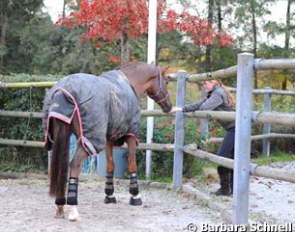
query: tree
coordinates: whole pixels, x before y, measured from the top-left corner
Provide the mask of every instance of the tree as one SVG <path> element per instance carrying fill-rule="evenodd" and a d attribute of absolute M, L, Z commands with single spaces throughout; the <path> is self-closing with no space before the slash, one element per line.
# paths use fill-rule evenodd
<path fill-rule="evenodd" d="M 210 44 L 206 46 L 206 72 L 211 71 L 211 53 L 212 45 Z M 209 23 L 208 28 L 209 26 L 208 30 L 211 30 L 211 28 L 210 28 L 213 22 L 213 6 L 214 2 L 213 0 L 209 0 L 208 3 L 208 21 Z"/>
<path fill-rule="evenodd" d="M 106 41 L 119 40 L 121 47 L 121 62 L 125 63 L 129 61 L 128 43 L 130 39 L 133 39 L 141 36 L 147 33 L 148 27 L 148 6 L 146 0 L 96 0 L 90 1 L 82 0 L 78 3 L 80 4 L 78 11 L 72 11 L 69 16 L 63 17 L 58 22 L 71 28 L 80 27 L 84 29 L 83 39 L 91 40 L 97 44 L 95 45 L 101 48 Z M 201 45 L 213 44 L 216 40 L 219 46 L 226 46 L 232 43 L 231 37 L 223 32 L 216 32 L 208 22 L 190 14 L 186 11 L 179 14 L 172 10 L 165 10 L 165 1 L 158 1 L 158 32 L 170 32 L 174 30 L 177 30 L 190 36 L 194 43 Z"/>
<path fill-rule="evenodd" d="M 37 17 L 40 12 L 43 5 L 43 0 L 17 1 L 19 0 L 1 0 L 0 3 L 0 73 L 14 72 L 18 72 L 27 66 L 27 54 L 22 50 L 21 39 L 22 33 L 28 22 L 34 18 Z"/>
<path fill-rule="evenodd" d="M 295 0 L 287 0 L 285 24 L 283 23 L 279 23 L 274 21 L 270 21 L 264 26 L 264 30 L 267 32 L 269 37 L 273 39 L 278 35 L 283 34 L 285 35 L 284 47 L 282 48 L 275 48 L 267 49 L 273 52 L 273 54 L 268 54 L 271 56 L 277 53 L 278 49 L 281 53 L 280 54 L 281 57 L 293 57 L 294 55 L 294 49 L 290 48 L 290 39 L 295 37 L 294 30 L 295 26 L 294 17 L 295 12 L 290 11 L 293 5 L 294 7 Z M 288 77 L 289 76 L 295 76 L 293 75 L 295 74 L 291 75 L 292 71 L 288 70 L 290 71 L 283 71 L 283 78 L 281 78 L 281 88 L 285 90 L 287 89 Z"/>
<path fill-rule="evenodd" d="M 240 0 L 236 1 L 237 6 L 235 13 L 235 19 L 236 19 L 238 23 L 237 28 L 241 29 L 245 32 L 239 37 L 241 43 L 250 41 L 250 43 L 255 59 L 257 56 L 257 48 L 258 44 L 257 39 L 259 32 L 257 29 L 258 22 L 257 19 L 258 18 L 262 19 L 264 15 L 270 14 L 270 12 L 267 7 L 268 5 L 274 1 L 275 0 Z M 255 73 L 254 83 L 254 87 L 257 88 L 258 86 L 258 82 L 256 74 Z"/>

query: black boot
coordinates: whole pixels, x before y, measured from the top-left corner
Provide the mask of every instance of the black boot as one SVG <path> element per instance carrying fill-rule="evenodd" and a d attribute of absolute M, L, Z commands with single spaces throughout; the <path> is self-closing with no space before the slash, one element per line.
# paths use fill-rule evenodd
<path fill-rule="evenodd" d="M 231 176 L 230 169 L 219 166 L 218 166 L 217 170 L 219 175 L 220 181 L 220 185 L 221 187 L 215 192 L 213 193 L 217 196 L 230 196 L 232 195 L 231 180 Z"/>
<path fill-rule="evenodd" d="M 233 181 L 234 183 L 234 172 L 232 169 L 230 172 L 231 177 L 230 178 L 230 184 L 231 190 L 231 194 L 233 194 L 234 186 Z"/>

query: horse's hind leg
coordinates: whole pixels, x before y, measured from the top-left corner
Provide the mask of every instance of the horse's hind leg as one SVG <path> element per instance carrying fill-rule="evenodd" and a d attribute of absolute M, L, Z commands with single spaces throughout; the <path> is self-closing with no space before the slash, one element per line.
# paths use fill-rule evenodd
<path fill-rule="evenodd" d="M 105 191 L 106 195 L 104 203 L 105 202 L 106 204 L 111 203 L 116 203 L 116 199 L 113 194 L 114 192 L 113 176 L 114 170 L 113 151 L 113 146 L 108 140 L 105 148 L 106 156 L 106 174 Z"/>
<path fill-rule="evenodd" d="M 131 195 L 130 202 L 131 205 L 137 206 L 142 205 L 142 202 L 141 197 L 139 193 L 139 189 L 137 179 L 137 173 L 136 154 L 136 141 L 134 137 L 128 137 L 126 141 L 128 146 L 128 170 L 130 174 L 130 187 L 129 191 Z"/>
<path fill-rule="evenodd" d="M 63 218 L 65 217 L 64 206 L 66 203 L 65 193 L 61 194 L 57 194 L 55 198 L 56 211 L 55 218 Z M 66 180 L 65 181 L 66 183 Z"/>
<path fill-rule="evenodd" d="M 78 188 L 79 176 L 82 170 L 82 162 L 86 154 L 82 146 L 81 141 L 78 141 L 77 146 L 77 148 L 74 156 L 70 164 L 70 171 L 68 187 L 67 204 L 71 206 L 71 210 L 70 210 L 68 219 L 72 221 L 76 221 L 80 219 L 79 214 L 77 206 L 78 204 Z"/>
<path fill-rule="evenodd" d="M 66 202 L 65 199 L 60 199 L 56 198 L 55 202 L 57 209 L 56 208 L 56 213 L 55 218 L 64 218 L 65 216 L 64 210 L 64 206 Z"/>

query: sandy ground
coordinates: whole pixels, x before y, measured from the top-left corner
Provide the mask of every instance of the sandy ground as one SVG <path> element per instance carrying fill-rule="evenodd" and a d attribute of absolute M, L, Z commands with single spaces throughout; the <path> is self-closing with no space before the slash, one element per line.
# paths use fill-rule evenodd
<path fill-rule="evenodd" d="M 82 219 L 78 222 L 71 222 L 66 219 L 58 219 L 54 218 L 55 209 L 54 200 L 48 196 L 48 186 L 47 175 L 27 175 L 15 178 L 0 175 L 0 232 L 22 231 L 51 232 L 58 231 L 63 232 L 122 231 L 126 232 L 145 231 L 188 231 L 188 225 L 192 223 L 200 228 L 204 223 L 213 224 L 220 224 L 224 222 L 224 217 L 225 212 L 199 199 L 194 198 L 186 193 L 173 191 L 162 185 L 147 185 L 146 182 L 141 182 L 141 190 L 143 205 L 137 207 L 129 205 L 128 180 L 116 180 L 115 191 L 118 203 L 107 205 L 103 203 L 104 195 L 104 179 L 93 175 L 85 175 L 80 178 L 79 189 L 79 210 Z M 293 223 L 293 231 L 295 231 L 295 184 L 287 182 L 252 176 L 250 184 L 249 207 L 249 222 L 276 224 Z M 219 186 L 216 181 L 206 182 L 201 182 L 191 179 L 190 183 L 208 196 L 209 201 L 219 204 L 232 213 L 232 197 L 214 197 L 210 192 L 216 190 Z M 295 169 L 295 162 L 283 164 L 273 164 L 277 168 Z"/>
<path fill-rule="evenodd" d="M 295 184 L 289 182 L 260 177 L 251 176 L 250 180 L 249 195 L 249 223 L 256 223 L 260 224 L 265 222 L 271 224 L 278 224 L 293 223 L 293 231 L 295 231 Z M 205 193 L 208 197 L 209 201 L 216 202 L 222 205 L 227 210 L 232 213 L 233 205 L 233 197 L 217 197 L 209 193 L 218 190 L 219 185 L 217 181 L 202 182 L 191 179 L 190 184 L 198 189 L 201 193 Z M 290 170 L 295 170 L 295 160 L 294 162 L 282 163 L 274 163 L 269 166 L 276 168 Z M 211 179 L 216 179 L 215 176 Z"/>
<path fill-rule="evenodd" d="M 55 231 L 66 232 L 85 231 L 89 232 L 110 231 L 122 231 L 126 232 L 137 231 L 187 231 L 187 227 L 191 222 L 199 226 L 203 223 L 213 223 L 221 220 L 218 212 L 198 204 L 197 202 L 187 198 L 185 194 L 178 193 L 166 188 L 158 188 L 141 186 L 141 191 L 143 202 L 142 206 L 132 206 L 128 205 L 129 199 L 128 186 L 126 181 L 117 181 L 115 188 L 118 203 L 107 205 L 103 203 L 104 195 L 103 181 L 98 181 L 89 177 L 87 181 L 81 179 L 79 186 L 79 208 L 81 219 L 79 222 L 71 222 L 66 219 L 58 219 L 54 218 L 55 208 L 53 199 L 48 196 L 48 186 L 46 176 L 27 176 L 23 178 L 11 179 L 4 178 L 0 176 L 0 232 L 26 231 L 55 232 Z"/>
<path fill-rule="evenodd" d="M 249 219 L 254 223 L 261 223 L 266 222 L 272 224 L 281 224 L 293 222 L 295 230 L 295 184 L 290 183 L 282 181 L 268 179 L 260 177 L 251 177 L 250 187 L 249 204 Z M 232 211 L 232 197 L 216 197 L 210 194 L 212 201 L 215 201 L 224 205 L 227 210 Z M 218 185 L 214 183 L 206 185 L 202 190 L 207 193 L 214 191 L 218 189 Z"/>

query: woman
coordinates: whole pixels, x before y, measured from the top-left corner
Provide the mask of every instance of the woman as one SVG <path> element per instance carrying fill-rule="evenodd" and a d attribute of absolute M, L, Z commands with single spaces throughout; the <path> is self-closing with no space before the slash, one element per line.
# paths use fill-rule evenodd
<path fill-rule="evenodd" d="M 204 81 L 203 86 L 207 93 L 207 96 L 198 102 L 193 104 L 187 105 L 183 107 L 173 107 L 169 113 L 181 112 L 191 112 L 199 110 L 203 110 L 226 111 L 235 111 L 234 107 L 235 105 L 235 99 L 225 87 L 220 80 L 211 80 L 209 81 Z M 222 121 L 218 121 L 221 125 L 226 131 L 223 141 L 218 151 L 217 155 L 227 158 L 234 159 L 234 149 L 235 127 L 235 121 Z M 220 179 L 220 187 L 214 194 L 218 196 L 222 195 L 229 196 L 233 193 L 233 170 L 220 166 L 219 165 L 217 169 Z"/>

